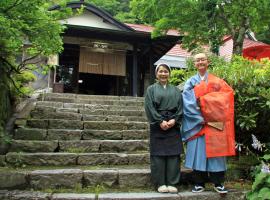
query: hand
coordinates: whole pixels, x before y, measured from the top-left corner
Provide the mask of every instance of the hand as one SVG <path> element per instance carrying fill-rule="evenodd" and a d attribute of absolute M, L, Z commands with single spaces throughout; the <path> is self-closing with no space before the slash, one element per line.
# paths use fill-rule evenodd
<path fill-rule="evenodd" d="M 165 131 L 166 130 L 170 128 L 167 121 L 162 121 L 161 125 L 160 123 L 160 128 Z"/>
<path fill-rule="evenodd" d="M 168 124 L 169 128 L 173 127 L 174 126 L 176 121 L 174 120 L 176 119 L 173 119 L 169 120 L 167 124 Z"/>

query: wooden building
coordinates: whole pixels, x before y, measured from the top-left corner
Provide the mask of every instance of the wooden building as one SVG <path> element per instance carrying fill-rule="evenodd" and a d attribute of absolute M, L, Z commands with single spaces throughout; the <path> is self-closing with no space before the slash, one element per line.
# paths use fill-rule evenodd
<path fill-rule="evenodd" d="M 63 36 L 64 46 L 64 50 L 57 58 L 57 68 L 54 80 L 55 85 L 60 84 L 64 85 L 64 92 L 85 94 L 108 95 L 118 95 L 143 96 L 146 87 L 154 81 L 154 63 L 157 61 L 178 42 L 181 38 L 178 33 L 173 32 L 161 37 L 155 38 L 151 38 L 151 32 L 139 31 L 126 24 L 119 22 L 106 12 L 93 5 L 81 1 L 68 3 L 68 7 L 75 9 L 85 6 L 82 14 L 78 16 L 76 15 L 60 22 L 66 24 L 67 28 Z M 58 5 L 51 9 L 59 9 Z"/>

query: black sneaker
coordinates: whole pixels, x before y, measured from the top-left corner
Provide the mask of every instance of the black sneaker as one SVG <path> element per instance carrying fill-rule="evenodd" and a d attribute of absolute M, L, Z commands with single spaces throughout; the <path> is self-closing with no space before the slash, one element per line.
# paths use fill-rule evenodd
<path fill-rule="evenodd" d="M 228 191 L 224 186 L 220 185 L 221 186 L 215 186 L 214 189 L 215 191 L 221 194 L 229 193 L 228 192 Z"/>
<path fill-rule="evenodd" d="M 203 186 L 199 185 L 195 185 L 192 190 L 193 193 L 199 193 L 204 191 L 205 189 Z"/>

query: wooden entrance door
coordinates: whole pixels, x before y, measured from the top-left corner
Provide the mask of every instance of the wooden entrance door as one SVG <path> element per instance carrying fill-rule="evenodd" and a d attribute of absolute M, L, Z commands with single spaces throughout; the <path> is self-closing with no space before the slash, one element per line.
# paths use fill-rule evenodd
<path fill-rule="evenodd" d="M 126 76 L 126 57 L 125 53 L 96 52 L 92 51 L 91 50 L 91 49 L 81 47 L 80 52 L 79 72 L 82 73 L 102 74 L 105 75 Z"/>

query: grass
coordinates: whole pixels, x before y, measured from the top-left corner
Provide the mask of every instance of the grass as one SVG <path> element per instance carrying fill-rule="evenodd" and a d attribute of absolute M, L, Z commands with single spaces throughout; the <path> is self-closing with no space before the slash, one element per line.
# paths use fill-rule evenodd
<path fill-rule="evenodd" d="M 74 185 L 76 186 L 72 189 L 67 189 L 63 188 L 53 189 L 41 190 L 41 192 L 54 193 L 92 193 L 98 195 L 98 194 L 107 193 L 132 193 L 130 192 L 139 193 L 154 192 L 156 191 L 154 187 L 152 186 L 147 186 L 143 188 L 132 188 L 130 187 L 120 188 L 116 186 L 109 188 L 102 185 L 91 186 L 85 187 L 81 187 L 81 185 Z M 252 183 L 249 181 L 241 180 L 239 181 L 235 181 L 225 182 L 225 186 L 230 190 L 234 191 L 236 190 L 243 191 L 247 191 L 251 189 L 251 187 Z M 191 191 L 192 185 L 180 185 L 179 187 L 178 185 L 179 192 L 182 192 Z M 206 186 L 206 191 L 213 191 L 213 184 L 207 183 Z"/>
<path fill-rule="evenodd" d="M 109 188 L 102 185 L 98 185 L 94 186 L 90 186 L 86 187 L 75 186 L 74 189 L 67 189 L 63 188 L 53 189 L 41 190 L 41 192 L 54 193 L 92 193 L 98 195 L 98 194 L 107 193 L 120 193 L 124 192 L 125 193 L 136 192 L 140 193 L 151 192 L 155 192 L 154 187 L 142 188 L 128 188 L 130 187 L 125 188 L 121 188 L 114 186 L 116 187 Z"/>

